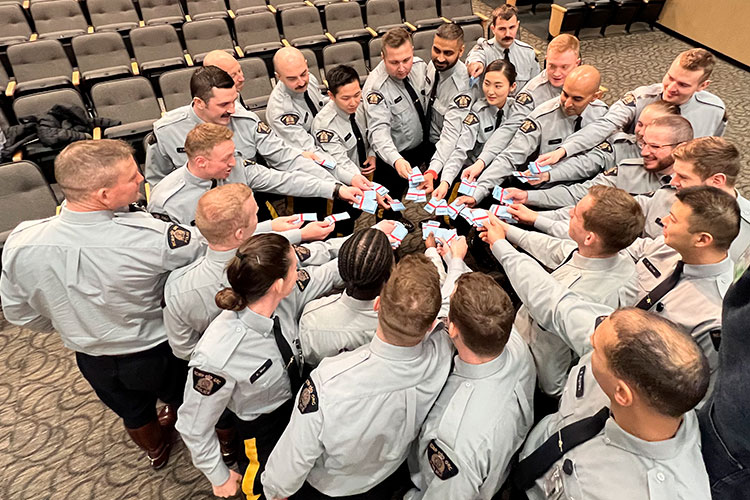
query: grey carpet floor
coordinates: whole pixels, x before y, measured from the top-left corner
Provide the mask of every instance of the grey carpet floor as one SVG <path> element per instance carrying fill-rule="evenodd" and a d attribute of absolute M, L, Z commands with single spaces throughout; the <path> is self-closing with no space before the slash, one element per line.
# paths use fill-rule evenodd
<path fill-rule="evenodd" d="M 181 442 L 176 445 L 168 466 L 160 472 L 152 472 L 140 451 L 129 440 L 116 416 L 100 403 L 78 371 L 72 353 L 63 348 L 57 334 L 39 334 L 13 326 L 0 317 L 0 469 L 0 499 L 14 500 L 29 499 L 192 499 L 213 498 L 209 484 L 191 464 L 189 455 Z M 601 69 L 605 86 L 610 89 L 604 100 L 610 103 L 626 91 L 639 85 L 659 81 L 675 55 L 689 46 L 684 43 L 658 31 L 587 40 L 582 43 L 583 59 Z M 715 71 L 711 90 L 724 99 L 731 114 L 727 137 L 739 146 L 747 160 L 750 149 L 750 139 L 746 134 L 750 120 L 750 74 L 720 61 Z M 420 250 L 423 244 L 418 236 L 410 235 L 400 252 Z M 543 51 L 546 43 L 525 30 L 520 37 Z M 410 205 L 407 215 L 415 221 L 428 216 L 420 208 Z M 745 195 L 750 194 L 750 178 L 745 168 L 740 183 Z M 360 224 L 371 222 L 369 217 Z M 480 6 L 486 13 L 490 8 Z"/>

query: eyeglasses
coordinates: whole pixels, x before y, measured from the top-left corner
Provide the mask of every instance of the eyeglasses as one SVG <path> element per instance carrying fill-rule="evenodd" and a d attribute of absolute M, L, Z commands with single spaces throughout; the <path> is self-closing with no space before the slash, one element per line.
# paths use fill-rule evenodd
<path fill-rule="evenodd" d="M 648 143 L 642 140 L 642 149 L 647 149 L 647 148 L 653 151 L 658 151 L 662 149 L 667 147 L 671 147 L 675 146 L 680 143 L 673 143 L 660 145 L 656 145 Z"/>

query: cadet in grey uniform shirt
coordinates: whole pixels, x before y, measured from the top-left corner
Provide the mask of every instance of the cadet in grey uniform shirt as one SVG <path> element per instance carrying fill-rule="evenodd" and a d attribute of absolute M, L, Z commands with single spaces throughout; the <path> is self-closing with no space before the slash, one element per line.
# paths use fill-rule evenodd
<path fill-rule="evenodd" d="M 4 316 L 11 323 L 42 331 L 58 330 L 65 346 L 76 352 L 76 360 L 81 372 L 103 402 L 121 417 L 133 441 L 146 451 L 154 468 L 160 468 L 168 462 L 172 428 L 167 421 L 163 430 L 157 419 L 155 407 L 158 398 L 176 408 L 182 401 L 180 386 L 184 384 L 185 368 L 170 352 L 159 306 L 167 273 L 197 259 L 204 249 L 188 228 L 159 220 L 144 212 L 122 213 L 118 209 L 136 201 L 143 178 L 137 168 L 131 147 L 122 141 L 106 140 L 80 141 L 67 146 L 55 160 L 55 173 L 66 198 L 59 215 L 44 220 L 23 222 L 12 232 L 4 246 L 0 292 Z"/>
<path fill-rule="evenodd" d="M 534 367 L 528 348 L 512 327 L 514 308 L 508 296 L 492 278 L 482 273 L 467 273 L 458 278 L 451 300 L 448 330 L 458 351 L 453 369 L 437 401 L 430 411 L 409 460 L 413 483 L 418 487 L 406 493 L 405 499 L 491 499 L 507 477 L 513 456 L 523 442 L 533 422 Z"/>
<path fill-rule="evenodd" d="M 683 333 L 649 313 L 629 309 L 614 312 L 608 306 L 587 302 L 548 275 L 533 259 L 517 251 L 505 240 L 503 226 L 493 217 L 482 239 L 492 243 L 492 250 L 505 269 L 513 286 L 539 325 L 551 334 L 560 335 L 582 358 L 572 370 L 562 397 L 559 411 L 543 419 L 531 432 L 524 447 L 514 482 L 522 484 L 530 498 L 598 498 L 709 499 L 707 474 L 701 459 L 696 417 L 692 409 L 705 394 L 708 381 L 705 359 L 694 345 L 687 342 Z M 653 353 L 652 358 L 641 360 L 618 360 L 623 370 L 635 365 L 665 371 L 649 375 L 612 372 L 612 361 L 599 358 L 605 354 L 603 343 L 618 342 L 614 329 L 618 332 L 621 342 L 633 342 L 648 336 L 649 345 L 632 348 L 641 353 Z M 602 407 L 610 406 L 615 382 L 628 384 L 631 392 L 644 385 L 648 388 L 638 394 L 649 407 L 648 413 L 625 416 L 632 406 L 611 405 L 615 418 L 608 418 L 609 412 Z M 668 413 L 661 413 L 660 419 L 673 418 L 674 429 L 657 436 L 653 425 L 648 420 L 656 409 L 654 401 L 673 403 Z M 679 366 L 674 366 L 670 357 L 655 355 L 663 350 L 655 349 L 652 344 L 662 345 L 666 342 L 686 353 Z M 565 427 L 597 414 L 579 425 L 577 436 L 583 443 L 576 447 Z M 633 426 L 627 431 L 616 423 L 617 414 L 631 422 L 645 422 L 643 426 Z M 534 459 L 535 467 L 523 461 L 544 443 L 545 451 Z M 668 381 L 650 386 L 653 375 Z M 650 432 L 648 441 L 630 432 L 643 436 L 642 432 Z M 626 380 L 638 381 L 642 385 L 632 386 Z M 659 398 L 649 399 L 648 394 L 657 394 Z M 593 347 L 588 340 L 596 337 Z M 676 378 L 680 372 L 684 378 Z"/>
<path fill-rule="evenodd" d="M 288 426 L 271 455 L 262 478 L 265 493 L 268 500 L 288 497 L 300 489 L 301 498 L 327 498 L 337 496 L 356 495 L 363 499 L 389 498 L 400 484 L 397 471 L 407 457 L 410 444 L 417 436 L 449 373 L 452 345 L 442 326 L 430 333 L 440 307 L 441 298 L 438 275 L 432 262 L 424 255 L 412 254 L 401 260 L 383 289 L 379 301 L 379 327 L 370 344 L 325 360 L 314 370 L 298 395 L 298 402 Z"/>
<path fill-rule="evenodd" d="M 527 82 L 540 73 L 540 68 L 534 49 L 528 44 L 516 39 L 517 33 L 520 23 L 517 16 L 518 12 L 515 6 L 506 4 L 493 10 L 490 28 L 495 36 L 490 39 L 479 38 L 476 45 L 469 53 L 466 60 L 470 76 L 478 77 L 491 62 L 500 59 L 505 59 L 512 63 L 516 69 L 517 75 L 518 89 L 523 88 Z"/>
<path fill-rule="evenodd" d="M 569 138 L 555 151 L 551 153 L 544 163 L 554 163 L 565 155 L 572 155 L 592 148 L 618 129 L 628 132 L 632 132 L 635 122 L 643 108 L 650 103 L 662 99 L 679 107 L 681 116 L 689 120 L 693 128 L 695 137 L 723 135 L 727 121 L 724 103 L 720 98 L 706 91 L 715 62 L 714 56 L 704 49 L 690 49 L 678 55 L 665 75 L 661 83 L 638 87 L 613 104 L 608 113 L 602 118 Z"/>
<path fill-rule="evenodd" d="M 195 465 L 211 481 L 216 496 L 231 496 L 236 493 L 239 474 L 229 470 L 222 460 L 213 427 L 224 409 L 228 408 L 238 416 L 238 430 L 246 455 L 240 462 L 245 469 L 242 490 L 249 497 L 261 494 L 259 478 L 267 457 L 282 431 L 291 410 L 291 399 L 299 387 L 304 361 L 299 347 L 298 318 L 306 303 L 341 283 L 335 260 L 321 267 L 310 267 L 298 271 L 295 252 L 287 240 L 276 234 L 254 235 L 241 246 L 227 268 L 227 278 L 231 286 L 217 293 L 217 304 L 225 310 L 209 326 L 196 346 L 190 361 L 191 370 L 185 389 L 185 401 L 178 414 L 177 428 L 191 453 Z"/>
<path fill-rule="evenodd" d="M 286 144 L 254 113 L 237 104 L 237 94 L 232 78 L 224 71 L 214 66 L 198 68 L 191 77 L 191 88 L 195 93 L 191 104 L 170 111 L 154 123 L 154 135 L 157 142 L 147 148 L 146 169 L 146 179 L 153 187 L 173 170 L 187 162 L 184 146 L 187 135 L 195 126 L 204 123 L 212 123 L 230 128 L 235 134 L 234 138 L 237 149 L 244 159 L 255 159 L 259 153 L 270 167 L 280 170 L 302 170 L 317 176 L 324 176 L 328 175 L 324 168 L 301 155 L 302 151 Z"/>

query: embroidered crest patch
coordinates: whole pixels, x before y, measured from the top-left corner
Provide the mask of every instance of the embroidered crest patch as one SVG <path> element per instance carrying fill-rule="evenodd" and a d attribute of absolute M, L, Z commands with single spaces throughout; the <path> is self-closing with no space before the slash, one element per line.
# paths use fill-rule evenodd
<path fill-rule="evenodd" d="M 176 249 L 188 245 L 191 239 L 191 235 L 190 231 L 179 226 L 180 225 L 173 224 L 169 229 L 167 234 L 168 244 L 171 249 Z"/>
<path fill-rule="evenodd" d="M 298 403 L 298 410 L 303 414 L 318 412 L 318 397 L 315 385 L 309 377 L 303 384 L 300 393 Z"/>
<path fill-rule="evenodd" d="M 430 466 L 436 476 L 442 480 L 446 480 L 458 474 L 459 472 L 458 468 L 446 454 L 437 444 L 434 439 L 428 443 L 427 450 L 427 455 Z"/>
<path fill-rule="evenodd" d="M 374 92 L 369 93 L 367 97 L 367 102 L 370 104 L 376 105 L 380 103 L 384 100 L 384 98 L 382 94 L 374 91 Z"/>
<path fill-rule="evenodd" d="M 217 392 L 226 382 L 224 378 L 209 372 L 203 371 L 197 368 L 193 368 L 193 388 L 202 395 L 209 396 Z"/>

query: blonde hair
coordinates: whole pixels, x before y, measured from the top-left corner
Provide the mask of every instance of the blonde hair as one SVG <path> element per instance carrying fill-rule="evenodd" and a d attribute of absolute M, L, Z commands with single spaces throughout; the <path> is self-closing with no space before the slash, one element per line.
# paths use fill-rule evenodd
<path fill-rule="evenodd" d="M 55 177 L 67 200 L 74 202 L 82 201 L 89 195 L 99 189 L 112 187 L 116 184 L 121 172 L 117 167 L 121 162 L 133 159 L 134 149 L 126 142 L 121 140 L 103 139 L 101 140 L 86 140 L 74 142 L 63 149 L 56 158 L 54 163 Z"/>
<path fill-rule="evenodd" d="M 198 125 L 189 132 L 185 141 L 185 152 L 189 160 L 191 160 L 200 155 L 208 155 L 218 145 L 232 139 L 234 132 L 225 126 L 208 123 L 203 123 Z"/>
<path fill-rule="evenodd" d="M 233 183 L 216 187 L 203 194 L 198 202 L 195 217 L 195 225 L 210 244 L 221 244 L 229 240 L 232 235 L 238 228 L 245 227 L 249 224 L 249 216 L 243 210 L 243 206 L 248 199 L 253 196 L 253 190 L 245 184 Z"/>
<path fill-rule="evenodd" d="M 562 53 L 568 51 L 574 51 L 580 57 L 580 42 L 575 36 L 568 34 L 560 34 L 550 41 L 547 48 L 547 53 L 553 52 L 554 53 Z"/>

